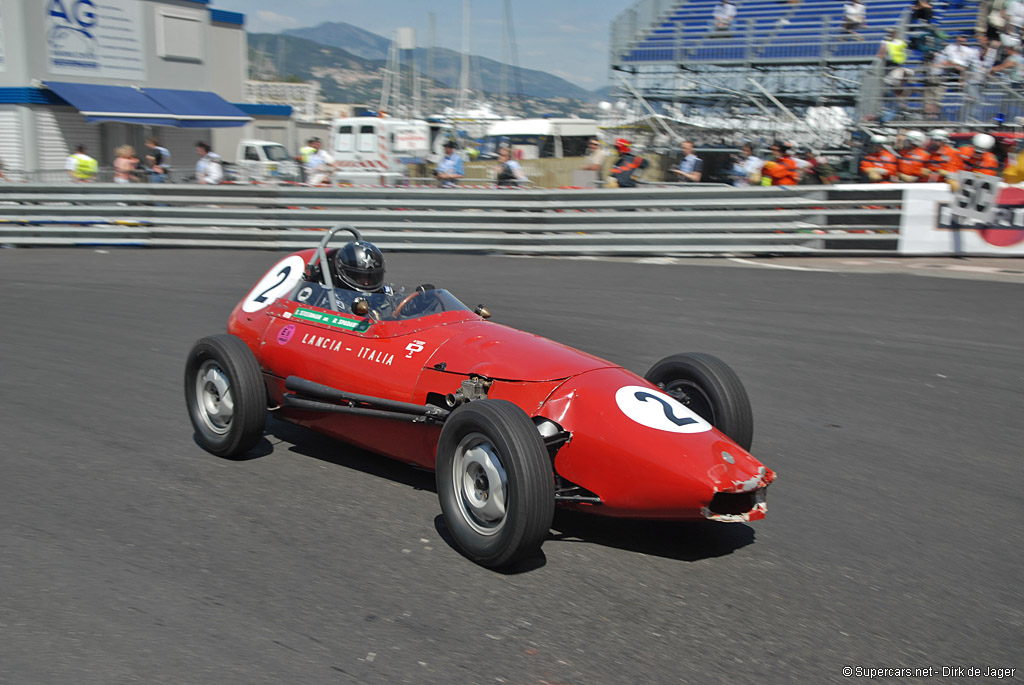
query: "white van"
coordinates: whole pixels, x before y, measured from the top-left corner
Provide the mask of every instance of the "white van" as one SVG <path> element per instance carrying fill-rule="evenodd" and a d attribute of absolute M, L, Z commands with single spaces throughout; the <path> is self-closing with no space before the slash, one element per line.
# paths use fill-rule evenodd
<path fill-rule="evenodd" d="M 504 120 L 493 123 L 489 128 L 486 143 L 487 147 L 505 144 L 511 146 L 514 156 L 520 159 L 579 157 L 585 156 L 587 152 L 587 142 L 598 135 L 597 120 L 570 118 L 537 118 L 533 119 Z"/>
<path fill-rule="evenodd" d="M 270 182 L 301 181 L 300 166 L 289 154 L 284 146 L 274 141 L 264 140 L 243 139 L 239 142 L 236 153 L 235 162 L 231 167 L 236 181 L 243 182 Z"/>
<path fill-rule="evenodd" d="M 335 119 L 331 122 L 330 145 L 328 151 L 336 160 L 338 167 L 333 180 L 339 183 L 382 185 L 395 185 L 407 176 L 408 165 L 425 164 L 431 152 L 431 130 L 427 122 L 422 120 L 367 116 Z"/>

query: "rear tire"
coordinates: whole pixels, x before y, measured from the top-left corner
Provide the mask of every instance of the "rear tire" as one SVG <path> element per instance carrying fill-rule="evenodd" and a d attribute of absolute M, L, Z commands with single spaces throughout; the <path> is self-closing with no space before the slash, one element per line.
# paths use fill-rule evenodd
<path fill-rule="evenodd" d="M 688 353 L 669 356 L 656 363 L 645 375 L 645 379 L 662 389 L 706 420 L 748 452 L 751 448 L 753 433 L 753 420 L 750 400 L 742 383 L 737 375 L 724 361 L 710 354 Z"/>
<path fill-rule="evenodd" d="M 219 334 L 198 340 L 190 352 L 185 369 L 184 379 L 186 406 L 199 443 L 207 451 L 222 457 L 233 457 L 241 455 L 252 449 L 263 436 L 267 406 L 266 389 L 258 362 L 249 347 L 239 338 L 233 335 Z"/>
<path fill-rule="evenodd" d="M 477 400 L 460 406 L 447 418 L 439 438 L 436 466 L 437 491 L 445 522 L 457 546 L 464 555 L 482 566 L 494 568 L 507 565 L 536 553 L 549 533 L 554 511 L 554 483 L 552 465 L 540 434 L 526 413 L 513 403 L 502 400 Z"/>

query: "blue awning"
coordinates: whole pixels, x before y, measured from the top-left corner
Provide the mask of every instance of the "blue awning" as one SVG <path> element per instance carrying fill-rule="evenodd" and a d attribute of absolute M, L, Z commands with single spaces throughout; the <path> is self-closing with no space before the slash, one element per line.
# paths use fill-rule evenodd
<path fill-rule="evenodd" d="M 213 92 L 149 88 L 142 88 L 143 92 L 171 113 L 177 121 L 177 126 L 185 128 L 212 128 L 241 126 L 252 120 L 250 116 Z"/>
<path fill-rule="evenodd" d="M 212 128 L 241 126 L 253 119 L 245 113 L 213 92 L 132 87 L 46 81 L 44 85 L 72 106 L 79 110 L 89 123 L 116 122 L 157 126 L 165 126 L 185 128 Z"/>
<path fill-rule="evenodd" d="M 80 111 L 88 123 L 117 122 L 158 126 L 177 126 L 178 123 L 170 112 L 138 89 L 129 87 L 47 81 L 43 83 L 61 98 Z"/>

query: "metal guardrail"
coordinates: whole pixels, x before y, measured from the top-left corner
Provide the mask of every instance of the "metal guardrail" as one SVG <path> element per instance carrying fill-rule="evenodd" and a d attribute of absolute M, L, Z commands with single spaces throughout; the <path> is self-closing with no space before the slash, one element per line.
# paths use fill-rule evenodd
<path fill-rule="evenodd" d="M 339 222 L 349 223 L 384 249 L 410 251 L 497 252 L 514 254 L 613 255 L 864 253 L 896 252 L 902 197 L 900 186 L 680 187 L 643 186 L 635 189 L 515 190 L 497 189 L 349 188 L 278 186 L 218 186 L 81 184 L 56 186 L 47 184 L 0 184 L 0 244 L 10 246 L 117 246 L 294 249 L 315 246 L 321 231 Z"/>

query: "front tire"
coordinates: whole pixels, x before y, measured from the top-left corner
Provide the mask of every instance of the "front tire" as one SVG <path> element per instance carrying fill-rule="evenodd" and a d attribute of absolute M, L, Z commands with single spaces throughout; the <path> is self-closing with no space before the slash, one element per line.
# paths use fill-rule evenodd
<path fill-rule="evenodd" d="M 221 457 L 233 457 L 241 455 L 252 449 L 263 436 L 267 408 L 266 389 L 258 362 L 249 347 L 239 337 L 222 334 L 206 337 L 196 342 L 189 354 L 184 373 L 185 397 L 190 419 L 202 448 Z"/>
<path fill-rule="evenodd" d="M 646 380 L 662 389 L 706 420 L 745 450 L 750 451 L 753 435 L 753 420 L 750 400 L 742 383 L 737 375 L 724 361 L 710 354 L 689 353 L 669 356 L 656 363 L 645 375 Z"/>
<path fill-rule="evenodd" d="M 554 482 L 551 462 L 541 436 L 527 414 L 511 402 L 500 400 L 477 400 L 460 406 L 447 418 L 439 439 L 436 464 L 437 491 L 444 519 L 460 551 L 479 565 L 493 568 L 505 566 L 537 552 L 549 532 L 554 512 Z"/>

